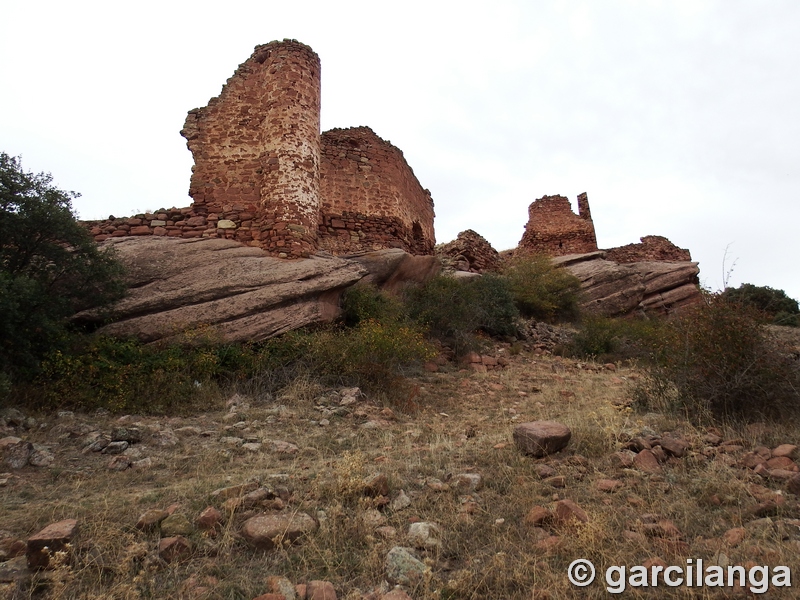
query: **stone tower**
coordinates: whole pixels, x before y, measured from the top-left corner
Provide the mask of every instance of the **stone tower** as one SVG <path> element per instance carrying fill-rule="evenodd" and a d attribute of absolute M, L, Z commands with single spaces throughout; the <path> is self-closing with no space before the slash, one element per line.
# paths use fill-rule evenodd
<path fill-rule="evenodd" d="M 596 234 L 591 216 L 587 194 L 583 193 L 578 196 L 579 215 L 572 211 L 568 198 L 558 195 L 541 197 L 529 206 L 529 219 L 518 248 L 523 251 L 547 254 L 551 256 L 557 256 L 592 252 L 597 250 Z"/>
<path fill-rule="evenodd" d="M 293 39 L 257 46 L 250 58 L 241 65 L 223 87 L 219 96 L 211 99 L 206 107 L 189 111 L 182 133 L 195 160 L 189 193 L 194 201 L 194 211 L 199 214 L 220 215 L 239 224 L 238 239 L 261 247 L 273 255 L 284 257 L 307 256 L 316 250 L 319 219 L 320 113 L 320 62 L 316 52 Z"/>

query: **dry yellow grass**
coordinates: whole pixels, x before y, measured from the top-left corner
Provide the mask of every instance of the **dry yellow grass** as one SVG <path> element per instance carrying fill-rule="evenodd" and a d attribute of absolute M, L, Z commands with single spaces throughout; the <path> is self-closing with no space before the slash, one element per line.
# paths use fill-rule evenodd
<path fill-rule="evenodd" d="M 414 598 L 457 599 L 606 598 L 602 572 L 611 565 L 638 565 L 657 556 L 669 564 L 685 565 L 687 557 L 733 564 L 787 565 L 800 574 L 800 528 L 752 524 L 746 510 L 760 502 L 758 485 L 780 492 L 781 487 L 735 465 L 735 455 L 704 452 L 703 431 L 666 414 L 636 414 L 628 406 L 636 370 L 620 364 L 615 372 L 594 364 L 522 352 L 510 357 L 508 369 L 481 374 L 451 369 L 443 373 L 420 374 L 408 381 L 407 399 L 390 405 L 371 398 L 360 399 L 348 416 L 329 415 L 323 427 L 315 399 L 327 391 L 302 381 L 286 390 L 275 404 L 259 404 L 254 397 L 233 419 L 218 411 L 180 419 L 128 418 L 148 430 L 194 426 L 209 436 L 184 433 L 175 447 L 159 448 L 144 440 L 143 454 L 156 462 L 150 469 L 112 472 L 104 468 L 110 457 L 80 451 L 80 438 L 64 437 L 55 448 L 56 460 L 49 469 L 24 468 L 0 492 L 0 527 L 23 539 L 55 520 L 77 518 L 81 528 L 72 562 L 36 578 L 41 584 L 16 597 L 83 598 L 211 598 L 248 600 L 266 592 L 266 577 L 281 574 L 296 583 L 323 578 L 335 583 L 340 598 L 358 598 L 382 584 L 385 554 L 395 545 L 404 545 L 408 526 L 414 520 L 438 522 L 442 530 L 441 548 L 420 553 L 431 569 L 428 577 L 408 593 Z M 238 509 L 215 536 L 196 530 L 190 535 L 195 551 L 188 561 L 166 565 L 157 558 L 158 532 L 139 532 L 133 525 L 146 509 L 174 506 L 191 521 L 210 503 L 212 490 L 253 480 L 265 486 L 286 486 L 292 494 L 284 511 L 302 511 L 321 518 L 320 530 L 301 544 L 264 553 L 252 550 L 238 534 L 241 522 L 259 509 Z M 647 433 L 673 432 L 694 444 L 688 456 L 667 464 L 659 475 L 619 467 L 614 455 L 628 439 Z M 572 429 L 573 437 L 566 451 L 540 460 L 520 455 L 510 438 L 515 424 L 539 419 L 560 420 Z M 556 499 L 574 500 L 589 515 L 588 523 L 546 526 L 547 534 L 559 537 L 548 546 L 541 543 L 542 533 L 524 522 L 532 506 L 551 507 Z M 363 494 L 363 479 L 379 471 L 388 477 L 392 497 L 402 489 L 412 498 L 410 507 L 396 511 Z M 789 426 L 721 432 L 726 439 L 743 438 L 750 445 L 800 442 L 797 432 Z M 255 453 L 224 446 L 221 436 L 290 441 L 301 449 L 290 458 L 281 458 L 267 448 Z M 728 588 L 670 588 L 628 588 L 626 598 L 716 598 Z M 574 588 L 567 579 L 567 566 L 577 557 L 594 561 L 599 579 L 587 588 Z M 678 539 L 625 534 L 646 530 L 647 514 L 672 522 L 679 532 Z M 36 415 L 49 426 L 22 435 L 34 443 L 53 444 L 52 426 L 65 423 L 51 415 Z M 397 537 L 385 540 L 365 519 L 366 512 L 379 507 Z M 484 486 L 473 494 L 455 489 L 453 475 L 466 472 L 481 474 Z M 118 424 L 116 418 L 79 415 L 74 419 L 106 432 Z M 726 530 L 747 524 L 745 540 L 732 548 L 720 540 Z M 786 501 L 773 519 L 800 517 L 795 496 L 785 492 Z M 564 478 L 564 487 L 553 487 L 537 474 L 543 464 Z M 623 484 L 610 494 L 596 489 L 598 479 L 617 479 Z M 792 590 L 776 589 L 767 597 L 796 598 Z"/>

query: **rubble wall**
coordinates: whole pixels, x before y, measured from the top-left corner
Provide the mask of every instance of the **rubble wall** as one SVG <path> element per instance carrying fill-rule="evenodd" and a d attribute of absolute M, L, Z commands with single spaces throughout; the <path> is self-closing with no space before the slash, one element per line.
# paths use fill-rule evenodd
<path fill-rule="evenodd" d="M 692 261 L 690 251 L 676 246 L 666 238 L 661 236 L 647 236 L 640 238 L 641 243 L 631 244 L 606 250 L 605 259 L 619 263 L 628 263 L 648 261 L 673 262 Z"/>

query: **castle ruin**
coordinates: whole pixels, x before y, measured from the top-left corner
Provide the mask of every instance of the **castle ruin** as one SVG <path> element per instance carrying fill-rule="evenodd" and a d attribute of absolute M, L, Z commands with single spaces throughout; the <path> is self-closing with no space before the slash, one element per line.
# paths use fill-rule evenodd
<path fill-rule="evenodd" d="M 320 60 L 311 48 L 293 39 L 257 46 L 250 58 L 239 66 L 217 97 L 211 99 L 206 107 L 190 110 L 181 132 L 194 159 L 189 194 L 193 200 L 192 207 L 157 211 L 135 217 L 86 223 L 97 241 L 128 235 L 225 238 L 261 248 L 269 254 L 284 258 L 306 257 L 319 250 L 340 254 L 399 247 L 413 254 L 432 254 L 435 242 L 433 202 L 429 190 L 424 190 L 399 150 L 366 127 L 333 130 L 320 134 Z"/>

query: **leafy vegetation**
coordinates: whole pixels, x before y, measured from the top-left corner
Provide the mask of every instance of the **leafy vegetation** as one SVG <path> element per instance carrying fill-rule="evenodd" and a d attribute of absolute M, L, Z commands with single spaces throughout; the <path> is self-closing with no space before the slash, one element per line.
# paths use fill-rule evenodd
<path fill-rule="evenodd" d="M 461 279 L 443 275 L 434 278 L 426 284 L 409 290 L 406 297 L 406 306 L 411 319 L 424 326 L 431 336 L 451 346 L 457 355 L 461 355 L 477 346 L 476 332 L 481 331 L 491 335 L 512 335 L 516 333 L 515 319 L 519 316 L 507 280 L 497 275 L 489 274 L 480 277 Z"/>
<path fill-rule="evenodd" d="M 723 295 L 706 295 L 706 303 L 667 322 L 657 335 L 647 339 L 653 361 L 648 388 L 641 396 L 645 403 L 675 409 L 696 419 L 749 420 L 766 418 L 781 419 L 797 413 L 800 402 L 800 369 L 790 354 L 765 335 L 761 322 L 761 312 L 744 303 L 731 302 Z"/>
<path fill-rule="evenodd" d="M 535 255 L 515 258 L 506 265 L 502 272 L 508 283 L 514 301 L 521 313 L 525 316 L 547 321 L 557 321 L 574 320 L 578 314 L 578 302 L 580 290 L 580 281 L 566 269 L 555 267 L 550 258 L 544 255 Z"/>
<path fill-rule="evenodd" d="M 800 308 L 797 301 L 787 296 L 783 290 L 777 290 L 767 286 L 756 286 L 752 284 L 744 283 L 738 288 L 728 288 L 722 294 L 722 298 L 729 302 L 742 304 L 759 310 L 766 316 L 766 321 L 778 325 L 800 327 Z"/>
<path fill-rule="evenodd" d="M 86 231 L 77 222 L 72 209 L 72 201 L 79 194 L 60 190 L 53 185 L 50 174 L 34 174 L 23 171 L 20 159 L 0 152 L 0 373 L 9 379 L 29 377 L 37 372 L 43 356 L 55 348 L 65 348 L 69 337 L 67 318 L 78 310 L 104 305 L 122 295 L 124 290 L 121 280 L 122 270 L 110 252 L 100 250 Z"/>

